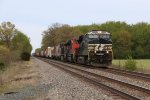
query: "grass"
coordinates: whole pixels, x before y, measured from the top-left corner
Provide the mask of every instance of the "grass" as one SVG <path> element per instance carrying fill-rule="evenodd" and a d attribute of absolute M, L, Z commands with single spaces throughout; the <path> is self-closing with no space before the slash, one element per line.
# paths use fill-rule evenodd
<path fill-rule="evenodd" d="M 138 62 L 137 63 L 137 68 L 139 68 L 150 69 L 150 59 L 139 59 L 134 61 Z M 113 66 L 114 65 L 120 66 L 121 67 L 125 65 L 125 61 L 127 60 L 113 60 L 112 64 L 113 62 Z"/>
<path fill-rule="evenodd" d="M 34 83 L 35 76 L 34 78 L 31 72 L 32 70 L 32 66 L 33 68 L 31 61 L 27 61 L 29 62 L 20 62 L 14 63 L 7 67 L 6 70 L 0 73 L 0 94 L 8 91 L 12 91 L 25 86 L 27 85 L 31 85 L 31 83 Z"/>

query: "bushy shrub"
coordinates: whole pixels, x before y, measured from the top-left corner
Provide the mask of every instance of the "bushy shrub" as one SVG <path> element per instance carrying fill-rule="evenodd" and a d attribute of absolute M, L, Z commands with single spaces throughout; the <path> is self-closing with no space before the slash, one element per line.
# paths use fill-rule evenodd
<path fill-rule="evenodd" d="M 2 62 L 0 62 L 0 71 L 4 69 L 5 68 L 5 64 Z"/>
<path fill-rule="evenodd" d="M 21 54 L 22 52 L 18 50 L 12 50 L 11 53 L 11 58 L 12 62 L 16 62 L 20 60 L 21 60 Z"/>
<path fill-rule="evenodd" d="M 21 53 L 21 59 L 25 61 L 29 61 L 30 59 L 30 53 L 26 52 L 22 52 L 24 53 Z"/>
<path fill-rule="evenodd" d="M 11 61 L 10 56 L 11 58 L 11 53 L 9 49 L 5 46 L 4 45 L 0 45 L 0 62 L 5 64 L 5 65 L 10 63 Z"/>
<path fill-rule="evenodd" d="M 125 68 L 128 70 L 133 71 L 137 69 L 137 62 L 134 60 L 133 60 L 131 56 L 128 56 L 127 61 L 125 63 Z"/>

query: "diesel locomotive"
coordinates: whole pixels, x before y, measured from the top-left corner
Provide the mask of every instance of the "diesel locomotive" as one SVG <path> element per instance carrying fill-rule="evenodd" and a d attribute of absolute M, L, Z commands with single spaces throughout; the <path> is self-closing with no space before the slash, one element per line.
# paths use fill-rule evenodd
<path fill-rule="evenodd" d="M 93 30 L 95 31 L 92 31 L 84 35 L 80 36 L 78 41 L 79 45 L 78 52 L 78 62 L 84 63 L 86 64 L 90 64 L 95 66 L 99 65 L 102 66 L 106 66 L 111 65 L 112 61 L 112 54 L 113 56 L 112 47 L 112 41 L 110 37 L 110 33 L 109 33 L 105 31 L 99 31 Z"/>

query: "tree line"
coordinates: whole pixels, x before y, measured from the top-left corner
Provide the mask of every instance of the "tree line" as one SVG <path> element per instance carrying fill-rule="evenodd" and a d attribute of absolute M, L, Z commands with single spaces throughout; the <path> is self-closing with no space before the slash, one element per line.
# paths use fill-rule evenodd
<path fill-rule="evenodd" d="M 45 50 L 47 46 L 55 46 L 59 44 L 60 43 L 64 42 L 69 39 L 73 37 L 77 37 L 88 32 L 92 30 L 104 30 L 110 32 L 113 44 L 113 54 L 115 59 L 124 59 L 129 55 L 136 59 L 149 59 L 150 57 L 150 24 L 143 22 L 142 22 L 135 24 L 130 25 L 125 22 L 123 22 L 117 21 L 119 22 L 110 21 L 102 24 L 83 25 L 73 26 L 72 26 L 64 24 L 55 23 L 48 27 L 48 29 L 43 32 L 42 37 L 43 35 L 42 42 L 42 47 L 35 50 L 37 52 L 41 50 Z"/>
<path fill-rule="evenodd" d="M 10 22 L 2 22 L 0 25 L 0 63 L 9 64 L 9 63 L 14 62 L 20 60 L 21 60 L 21 54 L 26 52 L 30 54 L 32 49 L 32 46 L 31 46 L 29 37 L 22 32 L 17 29 L 16 30 L 15 24 L 13 24 Z"/>

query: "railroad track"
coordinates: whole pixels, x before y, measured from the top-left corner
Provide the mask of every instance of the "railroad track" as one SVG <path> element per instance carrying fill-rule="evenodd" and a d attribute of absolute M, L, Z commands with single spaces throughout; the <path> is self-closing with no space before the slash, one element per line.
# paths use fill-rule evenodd
<path fill-rule="evenodd" d="M 125 99 L 132 100 L 141 100 L 141 99 L 145 100 L 149 98 L 150 98 L 150 90 L 139 86 L 128 83 L 127 83 L 117 80 L 110 78 L 100 75 L 87 71 L 85 71 L 85 70 L 73 67 L 71 67 L 72 65 L 67 64 L 60 62 L 47 59 L 43 59 L 43 58 L 41 59 L 48 63 L 49 63 L 65 71 L 76 76 L 86 80 L 87 81 L 97 86 L 101 86 L 99 87 L 106 89 L 112 93 L 113 93 Z M 129 91 L 134 91 L 134 93 L 132 92 Z M 112 85 L 116 84 L 115 85 L 115 86 Z M 116 86 L 118 87 L 115 87 Z"/>
<path fill-rule="evenodd" d="M 114 74 L 120 75 L 127 76 L 134 78 L 140 79 L 145 81 L 150 82 L 150 74 L 146 74 L 137 72 L 133 72 L 125 70 L 117 69 L 113 68 L 109 68 L 105 70 L 100 69 L 100 70 Z"/>
<path fill-rule="evenodd" d="M 129 71 L 120 69 L 112 68 L 113 67 L 105 68 L 100 68 L 94 67 L 90 65 L 78 64 L 78 63 L 64 62 L 66 63 L 79 66 L 85 67 L 88 68 L 86 67 L 91 68 L 98 69 L 98 70 L 110 73 L 114 74 L 128 77 L 136 79 L 139 79 L 143 81 L 150 82 L 150 74 L 148 74 L 137 72 Z M 61 62 L 63 62 L 62 60 Z"/>
<path fill-rule="evenodd" d="M 120 75 L 128 77 L 132 78 L 131 77 L 135 79 L 139 79 L 147 82 L 150 82 L 150 74 L 148 74 L 137 72 L 129 71 L 120 69 L 112 68 L 113 67 L 106 68 L 102 68 L 94 67 L 90 65 L 78 64 L 78 63 L 64 62 L 66 63 L 79 66 L 85 67 L 88 68 L 86 67 L 91 68 L 98 69 L 98 70 L 111 73 L 113 74 Z M 63 62 L 62 60 L 61 62 Z"/>

